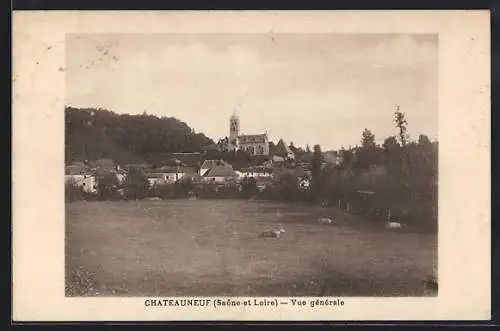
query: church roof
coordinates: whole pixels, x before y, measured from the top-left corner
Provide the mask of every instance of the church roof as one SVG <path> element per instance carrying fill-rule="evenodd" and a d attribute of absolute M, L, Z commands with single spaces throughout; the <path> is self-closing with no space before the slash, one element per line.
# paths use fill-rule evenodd
<path fill-rule="evenodd" d="M 251 135 L 242 135 L 238 136 L 238 139 L 240 143 L 251 143 L 249 142 L 261 143 L 265 142 L 267 138 L 267 134 L 253 134 Z"/>

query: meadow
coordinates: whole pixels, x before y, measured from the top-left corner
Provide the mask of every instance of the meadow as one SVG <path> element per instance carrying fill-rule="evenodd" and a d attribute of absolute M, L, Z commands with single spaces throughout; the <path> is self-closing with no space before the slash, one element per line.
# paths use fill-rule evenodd
<path fill-rule="evenodd" d="M 180 199 L 156 201 L 76 202 L 66 204 L 66 235 L 65 240 L 66 296 L 327 296 L 424 296 L 423 282 L 432 272 L 437 254 L 437 235 L 411 229 L 389 230 L 380 224 L 330 208 L 313 207 L 308 205 L 247 200 L 196 200 Z M 258 237 L 262 231 L 278 227 L 279 223 L 286 231 L 279 239 Z M 335 222 L 330 225 L 317 224 L 317 217 L 332 216 Z"/>

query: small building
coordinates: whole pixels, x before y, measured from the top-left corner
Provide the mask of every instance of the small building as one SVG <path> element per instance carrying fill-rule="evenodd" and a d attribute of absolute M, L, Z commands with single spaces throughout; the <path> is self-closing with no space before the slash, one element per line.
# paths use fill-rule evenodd
<path fill-rule="evenodd" d="M 195 180 L 198 176 L 199 175 L 197 169 L 197 167 L 183 166 L 185 167 L 180 168 L 180 171 L 182 175 L 181 179 L 182 178 L 190 178 L 191 180 Z"/>
<path fill-rule="evenodd" d="M 227 182 L 236 181 L 238 177 L 237 173 L 233 170 L 232 166 L 220 164 L 212 167 L 202 175 L 204 179 L 204 182 L 213 183 L 223 183 Z"/>
<path fill-rule="evenodd" d="M 333 151 L 327 151 L 323 153 L 323 155 L 324 161 L 329 164 L 337 166 L 342 164 L 343 160 L 343 156 L 341 152 Z"/>
<path fill-rule="evenodd" d="M 190 167 L 193 167 L 197 169 L 201 166 L 203 158 L 203 154 L 199 152 L 195 152 L 191 153 L 185 152 L 187 153 L 172 153 L 170 154 L 170 158 L 174 158 L 182 162 L 182 166 Z"/>
<path fill-rule="evenodd" d="M 65 168 L 65 183 L 74 185 L 74 186 L 82 188 L 84 192 L 91 193 L 96 193 L 97 191 L 96 183 L 97 183 L 95 176 L 83 166 L 72 165 Z"/>
<path fill-rule="evenodd" d="M 282 157 L 284 160 L 295 160 L 295 155 L 288 145 L 285 143 L 283 139 L 280 139 L 278 143 L 275 147 L 273 153 L 274 156 L 278 156 Z"/>
<path fill-rule="evenodd" d="M 160 183 L 160 179 L 156 180 L 153 178 L 161 178 L 161 183 L 174 183 L 180 179 L 182 178 L 183 174 L 181 168 L 182 167 L 170 166 L 164 166 L 157 169 L 154 169 L 148 176 L 149 179 L 150 174 L 152 179 L 150 182 L 153 181 L 158 184 Z"/>
<path fill-rule="evenodd" d="M 212 168 L 216 166 L 229 166 L 229 164 L 223 160 L 205 160 L 200 167 L 199 171 L 199 175 L 203 177 L 205 173 Z"/>
<path fill-rule="evenodd" d="M 169 182 L 169 177 L 167 174 L 161 173 L 148 173 L 147 176 L 150 187 L 151 186 L 164 184 Z"/>

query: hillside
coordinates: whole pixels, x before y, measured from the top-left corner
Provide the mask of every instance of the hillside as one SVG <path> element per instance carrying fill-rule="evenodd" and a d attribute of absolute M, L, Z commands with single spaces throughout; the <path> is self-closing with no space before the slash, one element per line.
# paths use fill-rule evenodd
<path fill-rule="evenodd" d="M 121 164 L 144 162 L 156 154 L 200 151 L 203 146 L 214 144 L 213 140 L 201 133 L 197 133 L 185 123 L 173 117 L 161 117 L 145 114 L 140 115 L 118 114 L 108 110 L 87 108 L 83 109 L 66 107 L 65 112 L 65 159 L 67 164 L 75 161 L 92 160 L 100 158 L 110 158 Z"/>

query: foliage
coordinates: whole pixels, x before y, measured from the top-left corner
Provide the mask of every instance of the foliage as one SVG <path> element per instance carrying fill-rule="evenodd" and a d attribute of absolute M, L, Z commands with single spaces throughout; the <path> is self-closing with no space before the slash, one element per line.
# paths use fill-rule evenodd
<path fill-rule="evenodd" d="M 394 121 L 399 131 L 399 136 L 400 142 L 402 147 L 405 147 L 408 139 L 407 130 L 407 126 L 408 124 L 406 119 L 404 113 L 401 112 L 399 106 L 398 106 L 396 111 L 394 114 Z"/>
<path fill-rule="evenodd" d="M 151 197 L 157 197 L 163 199 L 168 199 L 175 198 L 175 187 L 173 183 L 156 183 L 154 184 L 153 184 L 150 190 L 148 195 Z"/>
<path fill-rule="evenodd" d="M 83 200 L 85 194 L 82 188 L 76 184 L 74 180 L 70 180 L 65 183 L 65 201 L 68 202 L 72 202 L 76 201 Z"/>
<path fill-rule="evenodd" d="M 242 190 L 241 194 L 243 197 L 247 197 L 247 198 L 256 196 L 258 193 L 257 183 L 254 177 L 244 177 L 241 184 L 242 186 Z"/>
<path fill-rule="evenodd" d="M 266 192 L 267 194 L 271 193 L 272 197 L 277 200 L 294 201 L 300 200 L 304 195 L 299 189 L 298 185 L 298 181 L 296 177 L 292 174 L 288 172 L 284 172 L 279 175 L 272 188 L 272 193 L 270 192 Z"/>
<path fill-rule="evenodd" d="M 192 152 L 200 151 L 203 147 L 214 143 L 211 139 L 200 133 L 196 133 L 185 123 L 171 117 L 158 117 L 144 113 L 140 115 L 118 114 L 107 110 L 90 108 L 81 109 L 66 106 L 65 113 L 65 156 L 67 164 L 73 161 L 92 160 L 103 158 L 112 158 L 120 164 L 139 163 L 144 161 L 149 155 L 157 153 Z"/>
<path fill-rule="evenodd" d="M 110 171 L 100 174 L 97 178 L 97 184 L 98 200 L 114 200 L 119 198 L 118 194 L 119 182 L 117 177 L 115 173 Z"/>
<path fill-rule="evenodd" d="M 234 170 L 240 170 L 240 169 L 249 167 L 252 163 L 251 158 L 249 154 L 242 150 L 238 150 L 236 151 L 228 151 L 224 153 L 223 154 L 221 158 L 226 162 L 232 165 Z"/>
<path fill-rule="evenodd" d="M 174 184 L 174 194 L 176 198 L 186 198 L 191 196 L 195 188 L 195 185 L 191 178 L 182 178 Z"/>
<path fill-rule="evenodd" d="M 314 150 L 311 162 L 312 178 L 312 192 L 314 197 L 317 197 L 322 189 L 321 167 L 324 160 L 320 145 L 316 144 L 314 147 Z"/>
<path fill-rule="evenodd" d="M 130 169 L 127 175 L 124 185 L 125 192 L 125 196 L 129 199 L 142 199 L 147 197 L 150 189 L 150 185 L 148 179 L 146 175 L 142 170 L 138 169 Z"/>
<path fill-rule="evenodd" d="M 237 185 L 226 185 L 214 183 L 206 183 L 199 187 L 197 194 L 201 198 L 211 199 L 219 198 L 217 199 L 226 198 L 239 198 L 239 191 Z"/>

